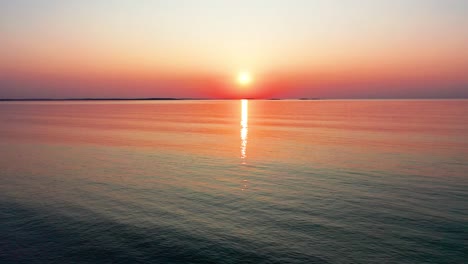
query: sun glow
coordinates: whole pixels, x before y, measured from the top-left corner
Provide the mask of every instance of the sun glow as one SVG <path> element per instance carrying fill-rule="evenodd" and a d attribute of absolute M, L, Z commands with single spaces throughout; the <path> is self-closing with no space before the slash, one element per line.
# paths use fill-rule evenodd
<path fill-rule="evenodd" d="M 249 85 L 252 81 L 252 78 L 250 73 L 248 72 L 240 72 L 237 77 L 237 81 L 241 86 L 245 86 Z"/>

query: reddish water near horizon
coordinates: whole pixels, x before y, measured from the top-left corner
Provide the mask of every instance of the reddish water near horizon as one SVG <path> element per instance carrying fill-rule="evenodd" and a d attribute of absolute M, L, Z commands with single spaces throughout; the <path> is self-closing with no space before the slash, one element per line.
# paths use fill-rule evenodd
<path fill-rule="evenodd" d="M 468 100 L 404 100 L 282 101 L 243 100 L 233 101 L 0 102 L 0 262 L 24 263 L 59 262 L 100 262 L 289 263 L 397 262 L 402 263 L 461 263 L 468 257 L 463 245 L 466 238 L 468 211 Z"/>

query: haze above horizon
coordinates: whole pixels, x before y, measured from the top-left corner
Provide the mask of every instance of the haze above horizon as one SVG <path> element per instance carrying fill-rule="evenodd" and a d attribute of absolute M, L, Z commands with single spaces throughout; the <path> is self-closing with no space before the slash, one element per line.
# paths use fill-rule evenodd
<path fill-rule="evenodd" d="M 212 0 L 196 1 L 90 1 L 21 0 L 0 2 L 0 98 L 145 98 L 149 97 L 200 98 L 468 98 L 468 29 L 468 2 L 460 0 L 362 1 L 269 1 L 265 0 L 221 2 Z M 240 73 L 248 73 L 249 85 L 242 88 L 237 79 Z"/>

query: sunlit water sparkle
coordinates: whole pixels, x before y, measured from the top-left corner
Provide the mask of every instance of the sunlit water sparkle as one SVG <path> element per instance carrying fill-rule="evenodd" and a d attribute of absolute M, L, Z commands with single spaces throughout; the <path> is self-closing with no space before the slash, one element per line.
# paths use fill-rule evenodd
<path fill-rule="evenodd" d="M 0 263 L 405 263 L 464 263 L 468 259 L 466 247 L 468 224 L 468 100 L 296 101 L 243 101 L 82 102 L 58 102 L 0 103 Z"/>

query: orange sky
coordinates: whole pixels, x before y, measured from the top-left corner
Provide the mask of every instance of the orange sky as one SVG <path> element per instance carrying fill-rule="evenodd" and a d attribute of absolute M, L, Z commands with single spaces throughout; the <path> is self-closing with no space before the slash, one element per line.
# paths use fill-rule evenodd
<path fill-rule="evenodd" d="M 345 1 L 341 2 L 321 1 L 238 1 L 229 3 L 209 0 L 199 1 L 114 1 L 111 6 L 107 1 L 34 1 L 20 0 L 13 3 L 0 2 L 0 98 L 157 97 L 228 98 L 254 97 L 259 98 L 281 97 L 364 98 L 455 98 L 468 97 L 468 29 L 468 4 L 462 0 L 436 1 L 429 0 L 395 1 Z M 250 86 L 242 88 L 234 81 L 239 71 L 249 71 L 255 79 Z"/>

